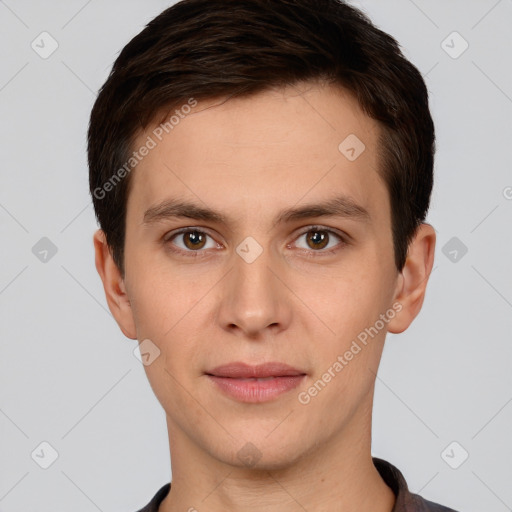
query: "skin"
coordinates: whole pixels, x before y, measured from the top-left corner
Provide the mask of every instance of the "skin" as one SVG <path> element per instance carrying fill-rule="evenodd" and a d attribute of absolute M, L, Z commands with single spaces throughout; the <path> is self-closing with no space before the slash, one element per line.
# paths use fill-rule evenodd
<path fill-rule="evenodd" d="M 159 508 L 161 512 L 194 510 L 279 512 L 348 510 L 391 512 L 396 497 L 380 476 L 371 460 L 371 418 L 375 380 L 387 332 L 402 333 L 420 312 L 434 259 L 435 231 L 429 224 L 421 224 L 410 246 L 405 268 L 399 273 L 394 264 L 390 205 L 387 190 L 378 173 L 377 142 L 380 126 L 364 114 L 353 97 L 336 87 L 314 82 L 268 91 L 249 98 L 202 101 L 137 165 L 127 206 L 125 275 L 122 279 L 100 230 L 94 235 L 96 266 L 102 280 L 110 310 L 127 338 L 152 341 L 162 353 L 145 369 L 151 386 L 166 413 L 173 479 L 171 491 Z M 300 387 L 265 403 L 241 403 L 221 393 L 203 372 L 234 360 L 255 364 L 272 361 L 284 362 L 308 373 Z M 342 192 L 369 211 L 370 221 L 338 217 L 314 217 L 276 225 L 274 220 L 282 209 L 325 201 Z M 300 403 L 297 394 L 310 388 L 348 350 L 358 334 L 373 324 L 397 302 L 402 308 L 307 405 Z M 173 195 L 221 212 L 230 219 L 228 224 L 182 218 L 171 218 L 144 224 L 144 211 Z M 367 147 L 355 161 L 349 161 L 337 147 L 350 134 L 355 134 Z M 248 236 L 253 237 L 264 251 L 250 264 L 237 254 L 236 247 Z M 170 239 L 169 234 L 186 227 L 201 229 L 207 236 L 197 250 L 185 233 Z M 250 441 L 260 457 L 253 466 L 246 465 L 236 454 Z M 308 242 L 308 227 L 315 225 L 330 238 L 327 247 L 316 239 Z M 150 128 L 138 138 L 141 144 L 151 132 Z M 203 252 L 204 258 L 186 256 L 194 252 Z"/>

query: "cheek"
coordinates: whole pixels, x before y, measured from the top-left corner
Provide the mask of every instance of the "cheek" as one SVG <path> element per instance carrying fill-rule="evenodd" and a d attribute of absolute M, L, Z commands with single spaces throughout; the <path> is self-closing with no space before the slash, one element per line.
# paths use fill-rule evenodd
<path fill-rule="evenodd" d="M 322 287 L 318 288 L 312 301 L 318 311 L 319 315 L 329 319 L 330 325 L 338 339 L 356 336 L 360 331 L 374 322 L 385 307 L 387 290 L 383 290 L 382 274 L 376 262 L 367 258 L 360 258 L 358 262 L 344 268 L 343 273 L 339 272 L 328 280 L 322 282 Z"/>
<path fill-rule="evenodd" d="M 339 275 L 325 286 L 322 300 L 318 293 L 319 302 L 313 302 L 319 317 L 329 326 L 331 333 L 317 343 L 317 378 L 330 381 L 328 386 L 332 391 L 336 389 L 336 393 L 326 393 L 325 399 L 329 402 L 338 400 L 337 396 L 343 395 L 349 400 L 355 399 L 354 393 L 363 394 L 369 391 L 377 373 L 386 333 L 387 323 L 383 322 L 380 315 L 385 314 L 389 307 L 390 291 L 380 268 L 375 260 L 365 259 L 341 276 Z"/>
<path fill-rule="evenodd" d="M 160 352 L 159 363 L 173 375 L 180 376 L 180 381 L 193 369 L 200 368 L 200 355 L 203 359 L 207 349 L 206 345 L 199 351 L 197 343 L 209 337 L 209 333 L 205 335 L 204 324 L 211 315 L 211 301 L 209 301 L 208 292 L 212 286 L 211 282 L 192 279 L 182 273 L 156 272 L 148 272 L 147 269 L 137 277 L 136 285 L 130 288 L 133 300 L 133 312 L 139 340 L 148 339 L 157 346 Z M 149 370 L 148 377 L 162 379 Z M 167 388 L 173 383 L 162 383 Z M 167 374 L 167 379 L 172 378 Z"/>
<path fill-rule="evenodd" d="M 157 340 L 163 340 L 177 328 L 181 322 L 186 322 L 193 309 L 208 290 L 208 283 L 192 275 L 188 269 L 183 269 L 177 266 L 173 267 L 160 258 L 159 260 L 150 254 L 132 254 L 129 264 L 129 284 L 128 288 L 136 325 L 139 336 Z M 127 259 L 127 276 L 128 274 L 128 257 Z"/>

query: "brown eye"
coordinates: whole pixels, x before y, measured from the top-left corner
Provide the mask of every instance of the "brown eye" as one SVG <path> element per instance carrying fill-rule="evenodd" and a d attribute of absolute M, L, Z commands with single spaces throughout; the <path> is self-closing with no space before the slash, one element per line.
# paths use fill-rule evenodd
<path fill-rule="evenodd" d="M 329 240 L 329 236 L 325 230 L 311 230 L 305 234 L 307 234 L 306 240 L 309 246 L 313 249 L 323 249 L 327 244 Z"/>
<path fill-rule="evenodd" d="M 313 226 L 306 230 L 299 236 L 297 240 L 305 239 L 305 243 L 294 242 L 298 248 L 314 253 L 325 254 L 333 253 L 347 244 L 345 239 L 342 235 L 338 234 L 332 230 L 318 226 Z M 336 243 L 336 239 L 338 239 L 338 243 Z"/>
<path fill-rule="evenodd" d="M 206 238 L 205 234 L 199 231 L 189 231 L 182 234 L 184 243 L 186 247 L 192 250 L 202 249 L 204 246 Z"/>
<path fill-rule="evenodd" d="M 206 255 L 206 249 L 215 248 L 217 245 L 211 236 L 202 230 L 194 229 L 183 229 L 180 231 L 169 235 L 164 238 L 165 243 L 176 253 L 193 256 Z"/>

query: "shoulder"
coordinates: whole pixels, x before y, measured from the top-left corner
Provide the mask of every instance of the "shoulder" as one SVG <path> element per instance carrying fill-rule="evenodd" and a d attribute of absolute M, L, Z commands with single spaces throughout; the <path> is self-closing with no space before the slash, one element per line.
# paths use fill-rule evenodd
<path fill-rule="evenodd" d="M 392 490 L 397 498 L 392 512 L 458 512 L 453 509 L 425 499 L 418 495 L 410 492 L 406 481 L 399 469 L 387 461 L 379 458 L 373 457 L 374 464 L 383 480 Z"/>
<path fill-rule="evenodd" d="M 170 482 L 161 487 L 156 493 L 148 504 L 141 509 L 136 512 L 157 512 L 160 504 L 168 494 L 170 489 Z"/>

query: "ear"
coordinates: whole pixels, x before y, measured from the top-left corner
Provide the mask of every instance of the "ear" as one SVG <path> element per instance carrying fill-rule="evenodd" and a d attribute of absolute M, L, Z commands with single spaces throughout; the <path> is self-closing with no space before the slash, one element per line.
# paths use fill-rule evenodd
<path fill-rule="evenodd" d="M 124 335 L 131 339 L 137 339 L 135 324 L 132 310 L 126 290 L 124 281 L 118 268 L 114 261 L 104 233 L 102 230 L 97 230 L 94 235 L 93 239 L 95 250 L 95 262 L 96 268 L 102 280 L 108 306 Z"/>
<path fill-rule="evenodd" d="M 430 225 L 426 223 L 422 223 L 417 229 L 416 233 L 409 246 L 406 262 L 399 276 L 395 293 L 394 302 L 397 302 L 402 306 L 398 313 L 388 324 L 388 331 L 392 333 L 400 333 L 406 330 L 420 311 L 424 300 L 427 285 L 433 265 L 434 259 L 436 236 L 434 228 Z"/>

